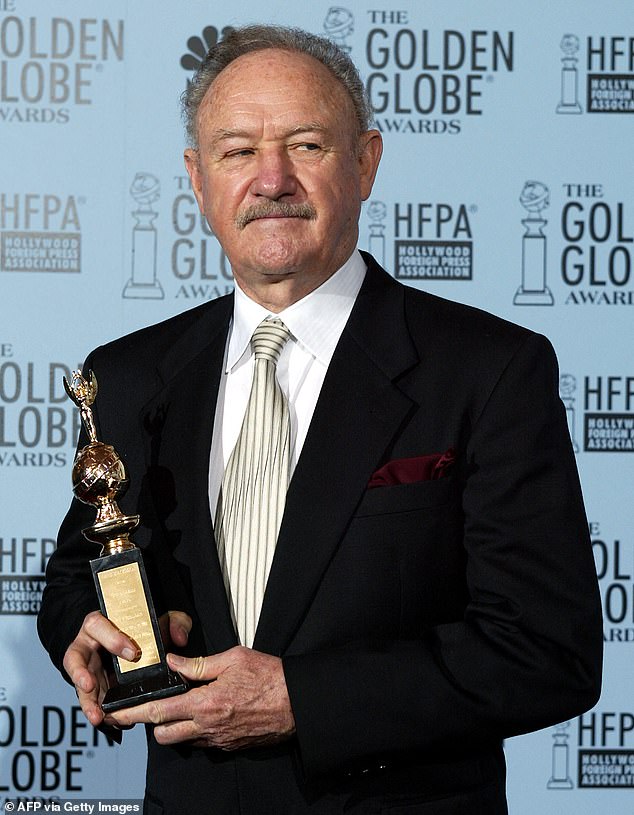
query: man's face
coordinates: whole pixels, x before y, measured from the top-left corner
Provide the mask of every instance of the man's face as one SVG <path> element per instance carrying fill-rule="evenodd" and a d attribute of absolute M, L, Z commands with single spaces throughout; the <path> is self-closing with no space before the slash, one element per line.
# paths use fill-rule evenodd
<path fill-rule="evenodd" d="M 321 63 L 305 55 L 270 49 L 241 56 L 221 72 L 204 97 L 197 116 L 199 151 L 186 150 L 185 160 L 197 201 L 229 259 L 238 283 L 252 297 L 263 285 L 291 279 L 295 300 L 316 288 L 343 264 L 357 243 L 360 203 L 369 196 L 381 153 L 380 135 L 374 130 L 357 137 L 353 106 L 346 91 Z"/>

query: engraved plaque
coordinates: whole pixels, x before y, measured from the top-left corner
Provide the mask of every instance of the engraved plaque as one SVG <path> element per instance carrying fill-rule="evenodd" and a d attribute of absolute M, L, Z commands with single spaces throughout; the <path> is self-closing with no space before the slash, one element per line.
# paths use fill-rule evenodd
<path fill-rule="evenodd" d="M 157 644 L 155 640 L 149 610 L 146 602 L 138 563 L 131 563 L 99 572 L 97 574 L 106 610 L 106 615 L 119 629 L 123 631 L 135 641 L 141 650 L 141 657 L 136 663 L 119 658 L 119 667 L 122 673 L 157 664 L 160 660 Z"/>

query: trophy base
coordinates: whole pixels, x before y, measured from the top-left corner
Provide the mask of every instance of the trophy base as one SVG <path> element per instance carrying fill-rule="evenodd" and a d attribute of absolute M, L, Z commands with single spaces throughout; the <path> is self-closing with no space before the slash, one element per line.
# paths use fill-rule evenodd
<path fill-rule="evenodd" d="M 568 104 L 564 103 L 560 103 L 555 110 L 557 114 L 582 114 L 582 109 L 579 103 L 574 103 Z"/>
<path fill-rule="evenodd" d="M 550 779 L 547 784 L 547 789 L 565 789 L 569 790 L 574 788 L 572 781 L 568 779 Z"/>
<path fill-rule="evenodd" d="M 554 299 L 552 294 L 548 288 L 541 291 L 536 290 L 534 291 L 524 289 L 520 287 L 517 291 L 513 299 L 513 305 L 554 305 Z"/>
<path fill-rule="evenodd" d="M 101 705 L 102 709 L 105 713 L 112 712 L 123 708 L 136 706 L 146 702 L 181 694 L 189 689 L 189 685 L 181 676 L 166 668 L 164 672 L 150 676 L 145 679 L 138 679 L 132 683 L 116 685 L 108 690 Z"/>
<path fill-rule="evenodd" d="M 130 279 L 127 283 L 123 290 L 122 297 L 128 299 L 164 299 L 164 292 L 159 282 L 155 281 L 150 284 L 139 284 Z"/>

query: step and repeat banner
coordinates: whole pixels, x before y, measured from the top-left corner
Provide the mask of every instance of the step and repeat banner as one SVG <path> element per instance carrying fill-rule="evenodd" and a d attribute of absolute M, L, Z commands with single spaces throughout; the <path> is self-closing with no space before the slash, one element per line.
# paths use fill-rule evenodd
<path fill-rule="evenodd" d="M 634 812 L 634 699 L 632 688 L 634 637 L 634 193 L 632 155 L 634 132 L 634 11 L 630 0 L 519 0 L 434 0 L 295 4 L 243 0 L 238 12 L 215 0 L 92 0 L 0 0 L 0 797 L 33 802 L 64 798 L 141 798 L 146 750 L 140 728 L 126 734 L 121 748 L 87 726 L 72 691 L 53 670 L 37 639 L 35 624 L 46 564 L 70 498 L 70 472 L 79 425 L 78 412 L 64 393 L 62 380 L 96 345 L 232 290 L 231 270 L 208 226 L 200 217 L 183 165 L 179 97 L 204 52 L 229 27 L 256 20 L 297 25 L 331 38 L 351 53 L 366 83 L 386 149 L 376 186 L 362 213 L 360 243 L 403 283 L 486 309 L 546 334 L 557 349 L 561 370 L 560 386 L 582 480 L 604 607 L 605 675 L 603 696 L 592 712 L 507 743 L 510 806 L 513 815 Z"/>

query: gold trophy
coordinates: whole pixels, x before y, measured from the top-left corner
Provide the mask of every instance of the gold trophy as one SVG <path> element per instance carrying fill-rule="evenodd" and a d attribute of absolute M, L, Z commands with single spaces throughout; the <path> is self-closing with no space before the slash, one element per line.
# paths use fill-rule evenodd
<path fill-rule="evenodd" d="M 97 381 L 91 370 L 86 381 L 80 371 L 74 371 L 70 383 L 64 376 L 64 387 L 69 397 L 78 408 L 90 443 L 77 452 L 72 471 L 73 493 L 81 502 L 97 507 L 96 523 L 81 531 L 85 538 L 102 545 L 100 557 L 90 562 L 102 613 L 119 629 L 135 641 L 141 650 L 141 658 L 136 663 L 112 656 L 117 683 L 108 689 L 101 708 L 107 712 L 184 692 L 189 687 L 184 679 L 167 667 L 157 616 L 150 593 L 147 577 L 140 550 L 130 541 L 129 536 L 139 523 L 139 515 L 124 516 L 114 500 L 124 493 L 129 483 L 124 465 L 113 447 L 97 440 L 95 424 L 91 408 L 97 393 Z"/>

